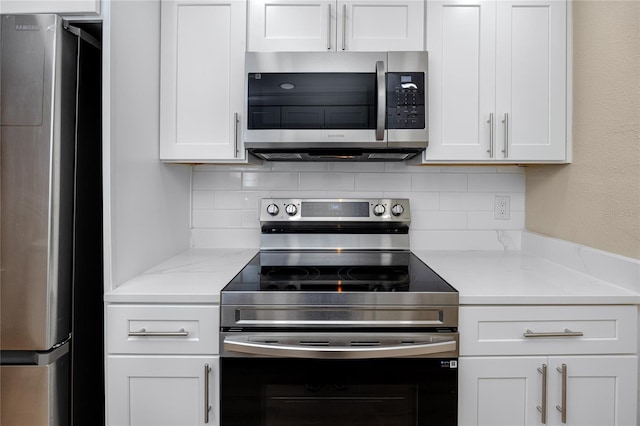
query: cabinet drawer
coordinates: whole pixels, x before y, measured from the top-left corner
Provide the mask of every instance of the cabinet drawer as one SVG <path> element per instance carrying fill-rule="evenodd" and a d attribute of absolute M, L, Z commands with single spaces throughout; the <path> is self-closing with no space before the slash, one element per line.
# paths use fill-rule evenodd
<path fill-rule="evenodd" d="M 219 347 L 219 306 L 145 305 L 107 305 L 107 353 L 118 354 L 217 354 Z"/>
<path fill-rule="evenodd" d="M 460 355 L 527 355 L 568 354 L 614 354 L 637 353 L 637 306 L 470 306 L 462 306 L 460 310 Z"/>

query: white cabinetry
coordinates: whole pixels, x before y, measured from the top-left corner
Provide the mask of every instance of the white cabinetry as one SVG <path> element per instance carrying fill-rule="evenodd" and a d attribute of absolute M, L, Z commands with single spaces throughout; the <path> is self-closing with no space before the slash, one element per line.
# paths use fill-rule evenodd
<path fill-rule="evenodd" d="M 0 13 L 5 14 L 38 13 L 53 13 L 63 15 L 98 15 L 100 12 L 100 0 L 2 0 L 0 3 Z"/>
<path fill-rule="evenodd" d="M 240 127 L 244 102 L 244 69 L 246 2 L 234 0 L 209 0 L 203 1 L 171 0 L 162 2 L 161 33 L 160 155 L 162 161 L 183 162 L 196 162 L 221 160 L 242 161 L 247 157 L 242 144 Z"/>
<path fill-rule="evenodd" d="M 248 25 L 248 51 L 371 51 L 424 50 L 424 2 L 420 0 L 315 0 L 249 0 Z"/>
<path fill-rule="evenodd" d="M 218 346 L 219 310 L 218 306 L 188 305 L 126 305 L 112 304 L 107 306 L 107 425 L 115 426 L 152 425 L 156 426 L 211 425 L 219 424 L 219 368 Z"/>
<path fill-rule="evenodd" d="M 633 306 L 592 306 L 466 307 L 460 308 L 461 355 L 459 365 L 459 425 L 535 425 L 539 424 L 587 426 L 592 425 L 631 426 L 636 424 L 637 372 L 637 308 Z"/>
<path fill-rule="evenodd" d="M 429 145 L 423 157 L 425 162 L 493 162 L 498 163 L 567 162 L 567 26 L 567 2 L 562 0 L 462 1 L 461 0 L 427 1 L 427 49 L 429 53 L 429 125 L 430 132 Z"/>

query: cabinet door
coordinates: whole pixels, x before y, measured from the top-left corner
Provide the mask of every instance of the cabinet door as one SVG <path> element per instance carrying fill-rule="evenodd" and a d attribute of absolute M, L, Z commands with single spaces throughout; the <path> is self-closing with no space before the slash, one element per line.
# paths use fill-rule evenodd
<path fill-rule="evenodd" d="M 247 50 L 252 51 L 319 51 L 336 50 L 335 28 L 336 4 L 335 0 L 249 0 L 248 23 L 248 43 Z"/>
<path fill-rule="evenodd" d="M 547 357 L 486 357 L 482 358 L 468 357 L 460 357 L 459 362 L 459 426 L 505 426 L 536 425 L 541 423 L 541 413 L 536 408 L 542 404 L 542 374 L 537 369 L 547 362 Z"/>
<path fill-rule="evenodd" d="M 497 2 L 497 38 L 496 79 L 497 83 L 496 104 L 497 123 L 496 136 L 499 158 L 508 160 L 561 161 L 566 160 L 566 101 L 567 97 L 566 62 L 566 50 L 567 29 L 566 20 L 566 2 L 553 0 L 506 0 Z"/>
<path fill-rule="evenodd" d="M 116 426 L 182 426 L 215 425 L 219 424 L 219 406 L 215 401 L 219 400 L 219 359 L 215 357 L 157 357 L 109 356 L 107 360 L 107 425 Z M 212 408 L 205 414 L 207 406 Z"/>
<path fill-rule="evenodd" d="M 362 51 L 424 51 L 424 0 L 407 1 L 371 0 L 339 0 L 337 4 L 337 42 L 339 50 Z"/>
<path fill-rule="evenodd" d="M 638 358 L 634 356 L 613 356 L 599 357 L 586 356 L 582 357 L 550 357 L 550 368 L 549 403 L 549 425 L 598 426 L 604 425 L 617 426 L 636 425 L 637 372 Z M 563 391 L 562 368 L 564 364 L 565 370 L 566 403 L 562 397 Z M 556 406 L 566 410 L 566 421 L 563 422 L 561 411 Z"/>
<path fill-rule="evenodd" d="M 241 114 L 243 109 L 244 85 L 243 75 L 245 43 L 245 23 L 246 3 L 232 0 L 222 1 L 206 1 L 174 0 L 162 2 L 161 50 L 160 153 L 161 160 L 193 162 L 212 160 L 240 159 L 245 155 L 239 139 Z"/>
<path fill-rule="evenodd" d="M 2 0 L 0 3 L 0 13 L 5 14 L 40 13 L 54 13 L 64 15 L 96 15 L 100 13 L 100 0 L 76 0 L 72 1 L 46 0 L 32 0 L 28 1 L 22 0 Z"/>
<path fill-rule="evenodd" d="M 462 161 L 489 160 L 496 157 L 490 147 L 492 135 L 491 119 L 495 106 L 495 1 L 427 1 L 427 49 L 429 55 L 429 145 L 424 155 L 425 161 L 436 160 Z"/>

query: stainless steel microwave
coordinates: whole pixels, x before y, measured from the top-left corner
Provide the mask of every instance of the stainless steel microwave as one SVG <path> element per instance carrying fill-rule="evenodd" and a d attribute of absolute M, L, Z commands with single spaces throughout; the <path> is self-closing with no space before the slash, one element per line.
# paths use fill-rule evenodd
<path fill-rule="evenodd" d="M 281 161 L 402 161 L 422 152 L 428 145 L 427 86 L 427 52 L 282 52 L 266 53 L 247 52 L 246 57 L 246 115 L 244 133 L 245 147 L 253 154 L 266 160 Z"/>

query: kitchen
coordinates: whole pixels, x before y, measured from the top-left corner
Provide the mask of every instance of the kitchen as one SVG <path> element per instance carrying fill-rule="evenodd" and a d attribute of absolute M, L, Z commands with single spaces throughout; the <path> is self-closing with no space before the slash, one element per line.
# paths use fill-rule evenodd
<path fill-rule="evenodd" d="M 410 199 L 413 216 L 410 233 L 412 250 L 437 250 L 441 257 L 428 262 L 445 277 L 456 272 L 443 251 L 490 250 L 496 257 L 485 259 L 486 274 L 498 267 L 501 254 L 528 249 L 541 258 L 548 256 L 560 262 L 562 254 L 579 250 L 595 257 L 600 253 L 590 247 L 625 257 L 607 256 L 637 269 L 638 249 L 638 156 L 637 149 L 638 97 L 637 77 L 638 9 L 633 3 L 573 2 L 573 86 L 573 140 L 572 165 L 517 166 L 479 165 L 475 164 L 410 166 L 400 163 L 274 163 L 189 166 L 159 162 L 161 62 L 160 32 L 161 8 L 157 2 L 102 2 L 101 16 L 104 21 L 104 119 L 105 243 L 105 289 L 115 303 L 119 291 L 127 292 L 123 284 L 189 248 L 213 248 L 225 251 L 259 247 L 258 199 L 265 197 L 368 198 L 393 197 Z M 616 282 L 609 266 L 589 274 L 639 292 L 637 275 Z M 510 196 L 510 219 L 500 221 L 493 220 L 495 195 Z M 180 305 L 189 298 L 175 294 L 161 300 Z M 128 303 L 144 303 L 144 296 L 129 295 Z M 552 244 L 540 234 L 568 241 Z M 467 289 L 454 284 L 461 293 L 461 305 Z M 236 273 L 247 259 L 236 260 Z M 562 305 L 582 304 L 564 299 Z M 578 269 L 575 257 L 567 261 Z"/>

